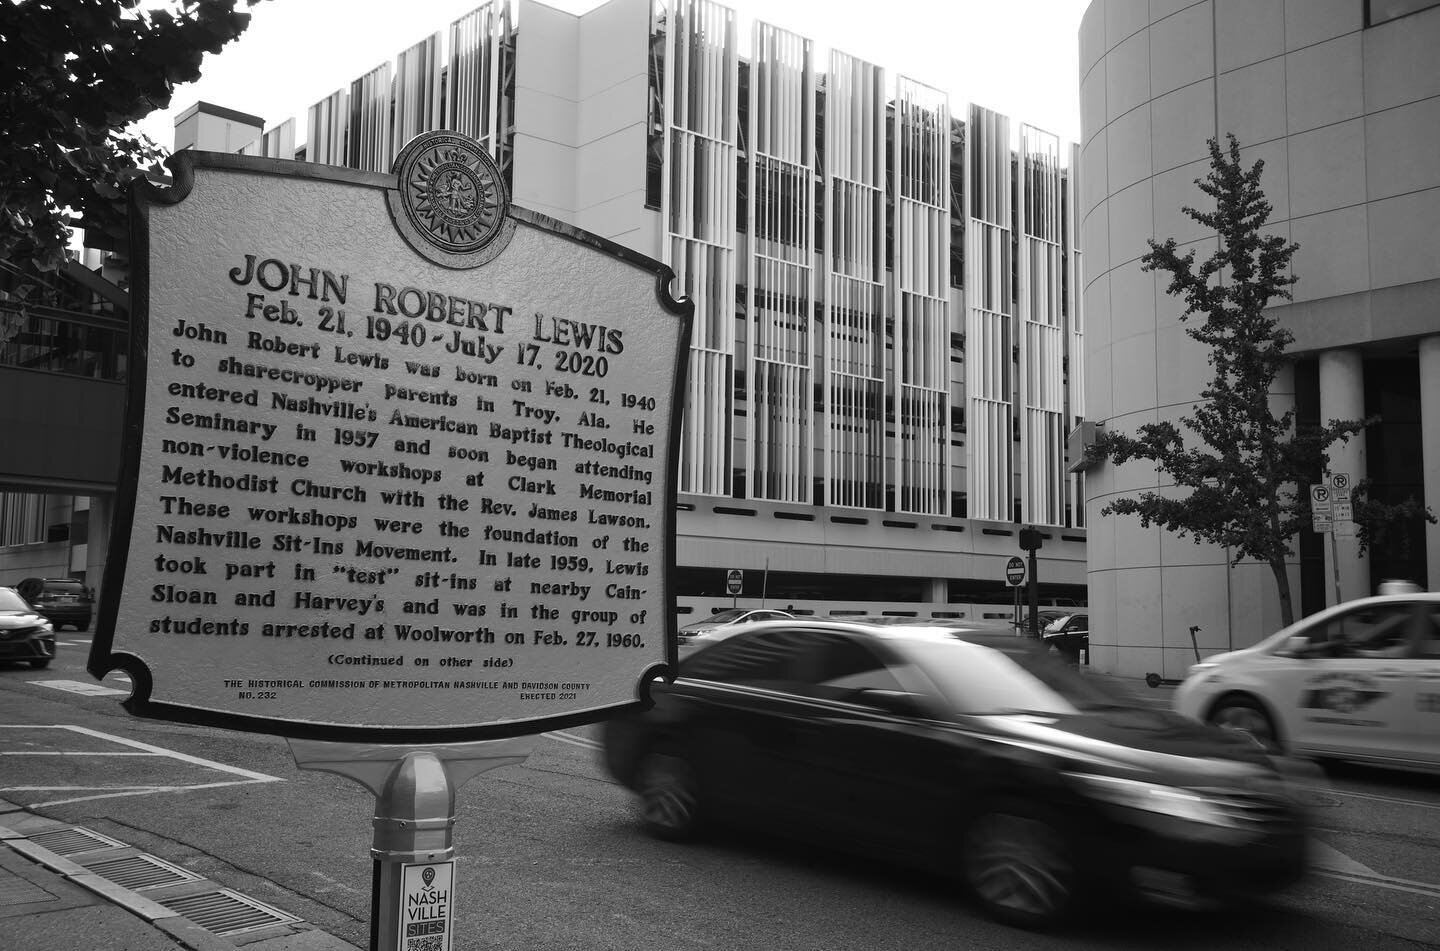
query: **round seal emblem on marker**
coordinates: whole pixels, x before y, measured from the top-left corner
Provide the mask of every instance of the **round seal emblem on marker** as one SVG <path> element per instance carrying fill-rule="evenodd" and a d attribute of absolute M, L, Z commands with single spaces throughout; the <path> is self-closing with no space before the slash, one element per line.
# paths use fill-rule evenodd
<path fill-rule="evenodd" d="M 455 132 L 439 131 L 421 134 L 408 142 L 395 161 L 396 189 L 387 193 L 387 201 L 396 227 L 415 251 L 441 265 L 457 269 L 475 267 L 492 259 L 505 247 L 515 227 L 508 215 L 509 197 L 498 167 L 478 142 Z"/>

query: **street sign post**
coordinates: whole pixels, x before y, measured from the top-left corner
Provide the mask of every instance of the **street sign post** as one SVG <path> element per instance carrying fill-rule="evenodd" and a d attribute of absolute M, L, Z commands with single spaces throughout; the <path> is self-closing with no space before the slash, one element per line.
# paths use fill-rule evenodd
<path fill-rule="evenodd" d="M 87 669 L 97 678 L 123 668 L 136 686 L 125 708 L 138 715 L 288 737 L 297 766 L 344 774 L 374 793 L 371 948 L 383 951 L 441 950 L 450 946 L 455 788 L 484 771 L 526 759 L 537 734 L 643 705 L 655 676 L 673 677 L 676 664 L 674 576 L 675 480 L 693 304 L 670 297 L 675 274 L 661 262 L 509 203 L 504 179 L 483 145 L 458 133 L 437 130 L 411 139 L 387 174 L 223 153 L 184 151 L 171 157 L 172 188 L 141 181 L 130 198 L 133 296 L 125 448 L 99 618 Z"/>
<path fill-rule="evenodd" d="M 1007 562 L 1005 573 L 1006 583 L 1012 588 L 1012 625 L 1018 631 L 1020 627 L 1021 599 L 1021 588 L 1026 576 L 1025 561 L 1018 556 L 1012 556 Z"/>
<path fill-rule="evenodd" d="M 1030 615 L 1029 622 L 1029 635 L 1039 638 L 1038 583 L 1038 560 L 1036 552 L 1043 546 L 1044 534 L 1036 528 L 1028 527 L 1019 530 L 1019 543 L 1021 548 L 1027 552 L 1028 560 L 1028 574 L 1027 597 Z"/>
<path fill-rule="evenodd" d="M 1344 472 L 1329 473 L 1325 485 L 1311 485 L 1313 531 L 1329 535 L 1335 599 L 1337 604 L 1344 601 L 1339 568 L 1337 535 L 1353 535 L 1353 510 L 1351 480 L 1349 474 Z M 1320 502 L 1323 498 L 1323 508 Z"/>

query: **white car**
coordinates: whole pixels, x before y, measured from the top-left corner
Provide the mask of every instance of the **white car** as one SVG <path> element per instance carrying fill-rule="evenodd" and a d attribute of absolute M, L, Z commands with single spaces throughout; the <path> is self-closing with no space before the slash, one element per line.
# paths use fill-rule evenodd
<path fill-rule="evenodd" d="M 717 632 L 759 621 L 793 619 L 794 615 L 782 610 L 761 608 L 755 609 L 742 609 L 734 608 L 720 611 L 679 628 L 678 639 L 681 644 L 687 643 L 697 637 L 709 636 Z"/>
<path fill-rule="evenodd" d="M 1175 694 L 1174 706 L 1181 714 L 1225 728 L 1248 732 L 1260 743 L 1279 752 L 1433 769 L 1440 768 L 1440 594 L 1419 593 L 1367 598 L 1338 605 L 1301 620 L 1252 647 L 1214 656 L 1194 666 Z"/>

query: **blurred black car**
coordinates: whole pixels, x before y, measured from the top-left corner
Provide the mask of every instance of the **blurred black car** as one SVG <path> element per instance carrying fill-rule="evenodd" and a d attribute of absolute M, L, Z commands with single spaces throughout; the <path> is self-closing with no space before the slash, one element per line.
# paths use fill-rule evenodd
<path fill-rule="evenodd" d="M 1052 620 L 1043 630 L 1041 636 L 1042 643 L 1055 649 L 1073 663 L 1077 661 L 1082 651 L 1088 651 L 1088 614 L 1067 614 Z"/>
<path fill-rule="evenodd" d="M 1234 891 L 1255 895 L 1286 885 L 1303 873 L 1304 819 L 1272 762 L 1253 744 L 1162 710 L 1148 708 L 1052 659 L 1037 644 L 1012 635 L 954 629 L 797 620 L 757 624 L 684 656 L 674 684 L 652 684 L 653 708 L 607 721 L 603 729 L 604 760 L 613 777 L 639 794 L 643 825 L 660 838 L 689 838 L 707 822 L 742 824 L 955 875 L 994 917 L 1025 926 L 1051 925 L 1095 893 L 1123 892 L 1190 905 Z"/>
<path fill-rule="evenodd" d="M 0 660 L 28 661 L 31 666 L 38 669 L 48 666 L 56 654 L 56 641 L 52 625 L 48 620 L 41 616 L 13 588 L 0 588 Z"/>
<path fill-rule="evenodd" d="M 80 580 L 68 578 L 27 578 L 15 587 L 21 596 L 42 615 L 53 623 L 56 628 L 69 625 L 80 631 L 86 631 L 91 624 L 93 609 L 93 594 Z"/>

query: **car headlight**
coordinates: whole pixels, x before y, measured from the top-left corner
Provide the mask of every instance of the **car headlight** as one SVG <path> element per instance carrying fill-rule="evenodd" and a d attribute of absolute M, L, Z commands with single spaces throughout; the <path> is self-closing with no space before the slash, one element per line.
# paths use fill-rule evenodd
<path fill-rule="evenodd" d="M 1207 675 L 1218 669 L 1220 665 L 1214 662 L 1202 662 L 1191 665 L 1188 669 L 1187 674 L 1187 679 Z"/>
<path fill-rule="evenodd" d="M 1207 825 L 1231 828 L 1235 827 L 1235 822 L 1212 798 L 1191 790 L 1117 777 L 1077 773 L 1065 773 L 1094 797 L 1111 804 Z"/>

